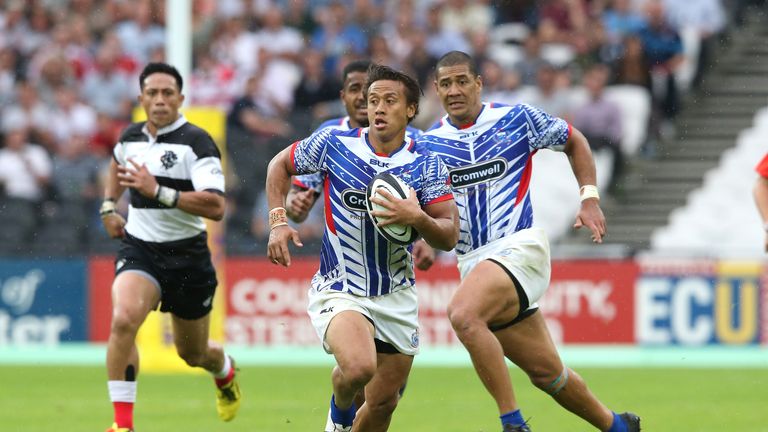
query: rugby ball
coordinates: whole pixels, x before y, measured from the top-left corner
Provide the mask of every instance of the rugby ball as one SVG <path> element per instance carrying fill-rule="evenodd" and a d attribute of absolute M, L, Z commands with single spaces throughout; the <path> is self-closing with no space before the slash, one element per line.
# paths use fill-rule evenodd
<path fill-rule="evenodd" d="M 369 216 L 373 222 L 375 227 L 380 234 L 390 242 L 401 245 L 407 245 L 413 243 L 418 237 L 418 233 L 411 225 L 397 224 L 393 224 L 382 226 L 378 226 L 379 219 L 370 213 L 377 210 L 385 210 L 385 208 L 371 201 L 371 199 L 376 196 L 379 190 L 383 189 L 387 191 L 395 197 L 402 199 L 408 198 L 410 189 L 408 185 L 399 178 L 389 172 L 382 172 L 375 176 L 368 184 L 366 190 L 366 208 Z"/>

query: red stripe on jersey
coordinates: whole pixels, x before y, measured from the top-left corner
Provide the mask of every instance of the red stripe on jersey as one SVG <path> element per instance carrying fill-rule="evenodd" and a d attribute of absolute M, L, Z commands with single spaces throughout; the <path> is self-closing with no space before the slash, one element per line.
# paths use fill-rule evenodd
<path fill-rule="evenodd" d="M 436 198 L 432 200 L 425 204 L 425 205 L 429 205 L 434 204 L 445 201 L 454 199 L 454 195 L 451 193 L 449 193 L 442 196 Z"/>
<path fill-rule="evenodd" d="M 301 182 L 298 178 L 294 177 L 292 183 L 293 185 L 305 190 L 310 188 L 305 184 L 306 183 Z"/>
<path fill-rule="evenodd" d="M 295 151 L 296 147 L 299 142 L 298 140 L 291 145 L 290 154 L 290 159 L 292 167 L 292 171 L 296 173 L 295 158 Z"/>
<path fill-rule="evenodd" d="M 768 178 L 768 153 L 760 162 L 756 167 L 755 169 L 756 171 L 760 176 Z"/>
<path fill-rule="evenodd" d="M 533 158 L 537 150 L 530 153 L 527 161 L 522 173 L 518 188 L 517 197 L 516 196 L 515 206 L 517 206 L 523 199 L 527 193 L 529 187 L 532 174 L 532 170 Z"/>
<path fill-rule="evenodd" d="M 335 226 L 333 220 L 331 207 L 330 194 L 329 190 L 330 188 L 330 182 L 328 176 L 326 176 L 324 182 L 324 205 L 326 224 L 331 233 L 336 234 Z"/>

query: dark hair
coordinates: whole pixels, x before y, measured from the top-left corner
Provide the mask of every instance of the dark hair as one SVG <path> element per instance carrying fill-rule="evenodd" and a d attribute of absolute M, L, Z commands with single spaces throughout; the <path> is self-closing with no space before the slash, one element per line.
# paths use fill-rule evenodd
<path fill-rule="evenodd" d="M 147 64 L 141 73 L 139 77 L 140 89 L 143 90 L 144 86 L 144 82 L 147 77 L 155 73 L 164 73 L 173 76 L 176 81 L 177 86 L 180 93 L 183 87 L 183 80 L 180 73 L 175 67 L 165 63 L 156 62 Z"/>
<path fill-rule="evenodd" d="M 413 117 L 408 118 L 409 122 L 419 113 L 419 103 L 420 95 L 423 93 L 417 81 L 405 73 L 383 65 L 373 63 L 369 66 L 367 81 L 364 94 L 367 100 L 368 91 L 372 83 L 381 80 L 388 80 L 401 82 L 405 88 L 406 103 L 409 105 L 414 104 L 416 109 Z"/>
<path fill-rule="evenodd" d="M 366 73 L 371 65 L 371 60 L 355 60 L 348 63 L 343 69 L 341 78 L 342 84 L 347 80 L 347 75 L 353 72 L 359 72 Z"/>
<path fill-rule="evenodd" d="M 437 72 L 440 68 L 449 66 L 468 65 L 470 74 L 475 77 L 479 74 L 478 69 L 475 61 L 467 54 L 461 51 L 454 50 L 447 53 L 438 60 L 435 66 L 435 76 L 437 76 Z"/>

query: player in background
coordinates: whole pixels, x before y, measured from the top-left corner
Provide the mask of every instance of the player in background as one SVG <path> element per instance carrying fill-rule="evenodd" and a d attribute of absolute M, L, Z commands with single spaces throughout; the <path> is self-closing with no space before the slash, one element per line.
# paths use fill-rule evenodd
<path fill-rule="evenodd" d="M 351 129 L 369 127 L 364 91 L 367 75 L 367 71 L 371 64 L 370 60 L 356 60 L 347 64 L 342 71 L 342 78 L 343 86 L 340 92 L 340 97 L 348 116 L 328 120 L 322 123 L 315 132 L 330 128 L 346 131 Z M 299 223 L 304 221 L 322 192 L 324 177 L 323 172 L 319 172 L 294 177 L 286 199 L 286 210 L 289 218 L 293 221 Z M 433 264 L 435 257 L 434 250 L 421 238 L 414 244 L 413 255 L 416 267 L 422 270 L 427 270 Z M 415 140 L 421 135 L 422 131 L 409 125 L 406 128 L 406 136 Z"/>
<path fill-rule="evenodd" d="M 456 248 L 461 282 L 449 304 L 448 315 L 455 332 L 469 353 L 479 377 L 497 404 L 504 432 L 529 430 L 514 395 L 505 356 L 522 369 L 536 386 L 549 394 L 562 406 L 581 417 L 600 430 L 614 432 L 639 430 L 639 418 L 631 413 L 617 414 L 611 411 L 592 394 L 581 377 L 563 364 L 536 303 L 548 287 L 550 276 L 550 255 L 548 241 L 542 229 L 532 227 L 533 218 L 529 188 L 533 154 L 540 149 L 562 150 L 569 158 L 573 172 L 581 188 L 581 207 L 576 216 L 575 228 L 586 227 L 591 231 L 593 241 L 600 244 L 606 228 L 595 182 L 595 168 L 588 142 L 580 132 L 565 122 L 528 105 L 502 106 L 481 101 L 482 80 L 472 59 L 464 52 L 453 51 L 443 56 L 436 65 L 435 86 L 447 115 L 420 138 L 430 151 L 438 155 L 449 168 L 451 184 L 460 213 L 460 238 Z"/>
<path fill-rule="evenodd" d="M 138 330 L 152 309 L 171 313 L 175 347 L 180 357 L 190 366 L 203 368 L 213 375 L 217 390 L 217 412 L 223 421 L 233 420 L 240 404 L 240 391 L 236 381 L 233 361 L 220 346 L 209 340 L 209 315 L 217 282 L 208 247 L 204 219 L 221 220 L 225 212 L 224 182 L 219 151 L 211 137 L 203 130 L 188 122 L 178 111 L 184 100 L 182 78 L 176 68 L 163 63 L 149 63 L 139 76 L 141 92 L 138 98 L 148 120 L 128 126 L 115 146 L 100 214 L 105 229 L 111 238 L 123 238 L 117 257 L 112 292 L 113 311 L 106 358 L 109 394 L 114 407 L 114 424 L 107 432 L 129 432 L 133 430 L 133 408 L 136 398 L 136 381 L 139 370 L 139 355 L 135 341 Z M 131 196 L 127 221 L 115 211 L 115 204 L 127 187 Z"/>
<path fill-rule="evenodd" d="M 268 168 L 266 189 L 269 205 L 270 234 L 267 253 L 273 263 L 290 266 L 289 239 L 301 247 L 298 232 L 288 225 L 284 202 L 290 183 L 290 176 L 320 171 L 325 174 L 324 189 L 326 224 L 320 256 L 320 267 L 310 286 L 308 312 L 326 351 L 334 355 L 337 363 L 332 374 L 333 391 L 325 432 L 351 431 L 353 422 L 356 431 L 386 431 L 398 401 L 398 394 L 410 371 L 414 356 L 418 351 L 418 311 L 411 248 L 388 242 L 377 231 L 365 210 L 366 186 L 376 174 L 386 171 L 398 176 L 411 187 L 408 199 L 398 199 L 383 191 L 385 199 L 375 198 L 375 202 L 388 207 L 386 211 L 374 212 L 374 216 L 388 218 L 381 225 L 399 223 L 413 226 L 431 246 L 443 250 L 452 250 L 458 237 L 458 214 L 447 181 L 447 170 L 437 157 L 414 152 L 414 141 L 406 138 L 406 125 L 417 115 L 420 92 L 418 84 L 409 76 L 385 66 L 374 65 L 369 69 L 366 90 L 367 111 L 370 127 L 345 131 L 326 129 L 290 146 L 273 158 Z M 361 389 L 365 391 L 365 402 L 359 411 L 352 400 Z"/>
<path fill-rule="evenodd" d="M 762 220 L 765 233 L 764 238 L 764 247 L 766 252 L 768 252 L 768 155 L 766 155 L 757 166 L 756 170 L 759 176 L 756 181 L 753 190 L 754 197 L 756 205 Z"/>

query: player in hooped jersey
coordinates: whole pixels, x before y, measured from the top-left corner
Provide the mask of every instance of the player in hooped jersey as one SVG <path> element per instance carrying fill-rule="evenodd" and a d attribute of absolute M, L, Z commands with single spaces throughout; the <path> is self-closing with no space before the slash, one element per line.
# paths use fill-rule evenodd
<path fill-rule="evenodd" d="M 315 132 L 330 128 L 345 131 L 357 128 L 368 127 L 368 121 L 364 88 L 367 77 L 367 71 L 371 63 L 369 60 L 357 60 L 349 63 L 343 68 L 342 75 L 343 88 L 340 92 L 340 98 L 348 115 L 344 117 L 327 120 L 317 128 Z M 324 177 L 323 171 L 294 177 L 286 199 L 286 210 L 289 218 L 295 222 L 303 222 L 321 194 Z M 415 265 L 422 270 L 428 269 L 434 262 L 435 254 L 433 249 L 421 239 L 414 243 L 413 254 Z M 416 139 L 422 134 L 421 130 L 408 125 L 406 129 L 406 138 Z M 419 151 L 418 147 L 414 150 Z"/>
<path fill-rule="evenodd" d="M 503 106 L 480 102 L 482 83 L 473 60 L 463 52 L 453 51 L 443 56 L 436 65 L 436 88 L 447 115 L 420 138 L 428 150 L 438 155 L 449 168 L 451 184 L 460 215 L 460 238 L 456 248 L 461 282 L 449 305 L 448 315 L 455 332 L 469 353 L 479 377 L 497 404 L 504 432 L 530 430 L 518 407 L 505 361 L 505 356 L 527 373 L 533 383 L 549 394 L 561 405 L 584 419 L 600 430 L 614 432 L 639 430 L 639 418 L 631 413 L 616 414 L 603 405 L 590 391 L 582 378 L 563 364 L 536 303 L 548 287 L 550 275 L 550 257 L 548 241 L 542 229 L 532 227 L 533 217 L 529 189 L 533 154 L 540 149 L 562 150 L 569 158 L 575 176 L 581 188 L 581 207 L 576 217 L 575 228 L 586 227 L 591 231 L 593 241 L 600 243 L 605 232 L 605 220 L 599 205 L 594 164 L 588 142 L 581 133 L 565 122 L 529 105 Z"/>
<path fill-rule="evenodd" d="M 764 247 L 766 252 L 768 252 L 768 155 L 766 155 L 760 162 L 755 169 L 758 174 L 753 190 L 753 194 L 759 214 L 763 223 L 765 233 L 764 236 Z"/>
<path fill-rule="evenodd" d="M 458 214 L 447 180 L 447 169 L 437 157 L 414 152 L 414 140 L 405 138 L 405 128 L 418 112 L 420 88 L 411 77 L 385 66 L 372 65 L 368 73 L 366 96 L 369 127 L 344 131 L 326 129 L 294 144 L 277 155 L 269 164 L 266 189 L 269 206 L 270 233 L 268 255 L 272 262 L 285 266 L 290 265 L 289 240 L 301 246 L 297 231 L 287 225 L 284 198 L 289 188 L 291 175 L 321 171 L 325 173 L 323 195 L 325 207 L 326 223 L 320 258 L 320 268 L 310 284 L 308 313 L 326 350 L 334 355 L 337 363 L 332 374 L 333 392 L 325 431 L 351 431 L 353 422 L 357 431 L 386 431 L 398 400 L 398 393 L 409 373 L 414 356 L 418 351 L 418 313 L 411 248 L 388 242 L 379 234 L 365 211 L 365 187 L 377 173 L 388 171 L 404 180 L 411 187 L 408 199 L 399 199 L 385 192 L 374 200 L 388 209 L 372 213 L 387 220 L 379 224 L 399 223 L 413 226 L 430 245 L 441 250 L 450 250 L 455 246 L 458 236 Z M 364 389 L 366 401 L 358 411 L 353 401 L 357 392 Z"/>

